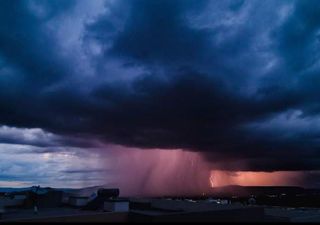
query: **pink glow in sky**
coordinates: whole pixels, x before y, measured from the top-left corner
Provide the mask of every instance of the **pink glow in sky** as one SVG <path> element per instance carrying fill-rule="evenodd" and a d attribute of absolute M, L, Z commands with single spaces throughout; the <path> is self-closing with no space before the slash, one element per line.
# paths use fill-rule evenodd
<path fill-rule="evenodd" d="M 297 185 L 302 174 L 301 173 L 303 172 L 289 171 L 265 172 L 237 171 L 239 172 L 221 171 L 211 171 L 210 180 L 210 186 L 215 187 L 229 185 L 253 186 L 284 186 Z"/>
<path fill-rule="evenodd" d="M 202 157 L 201 153 L 179 150 L 151 150 L 129 149 L 118 146 L 109 151 L 108 169 L 109 173 L 107 177 L 107 185 L 119 187 L 122 195 L 147 196 L 180 195 L 187 195 L 209 193 L 212 191 L 212 187 L 216 187 L 228 185 L 257 186 L 299 185 L 300 179 L 303 172 L 292 172 L 288 171 L 268 172 L 232 171 L 228 171 L 214 170 L 214 165 L 208 162 Z"/>
<path fill-rule="evenodd" d="M 127 150 L 120 150 L 118 149 L 112 153 L 114 159 L 109 161 L 111 164 L 111 168 L 109 180 L 110 184 L 116 185 L 120 188 L 122 195 L 145 195 L 152 196 L 156 195 L 191 194 L 196 194 L 209 191 L 210 189 L 210 183 L 208 179 L 210 175 L 210 169 L 198 153 L 179 150 L 138 150 L 133 149 Z"/>

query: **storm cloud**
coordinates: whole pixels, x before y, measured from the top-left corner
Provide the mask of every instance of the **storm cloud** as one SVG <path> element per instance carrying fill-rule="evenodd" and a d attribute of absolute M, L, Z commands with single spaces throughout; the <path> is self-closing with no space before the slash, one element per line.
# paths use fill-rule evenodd
<path fill-rule="evenodd" d="M 201 153 L 208 162 L 212 162 L 213 169 L 263 171 L 320 171 L 320 114 L 319 94 L 320 5 L 319 1 L 289 1 L 227 0 L 221 1 L 167 0 L 151 1 L 147 0 L 115 1 L 11 1 L 2 0 L 0 4 L 0 110 L 0 141 L 6 143 L 26 144 L 38 146 L 74 146 L 91 147 L 106 144 L 114 144 L 130 147 L 148 149 L 180 149 Z M 42 140 L 36 141 L 22 136 L 17 129 L 25 129 Z M 43 132 L 51 133 L 50 137 L 43 138 Z"/>

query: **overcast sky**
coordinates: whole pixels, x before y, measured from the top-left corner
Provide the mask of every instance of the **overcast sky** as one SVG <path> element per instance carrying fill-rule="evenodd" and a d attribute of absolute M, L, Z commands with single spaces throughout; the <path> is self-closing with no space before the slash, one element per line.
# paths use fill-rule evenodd
<path fill-rule="evenodd" d="M 49 185 L 83 186 L 107 182 L 112 173 L 109 168 L 119 156 L 116 150 L 120 148 L 126 152 L 147 150 L 146 157 L 141 153 L 138 158 L 144 162 L 161 149 L 173 152 L 179 150 L 195 153 L 213 170 L 269 172 L 282 171 L 298 171 L 305 184 L 320 187 L 320 101 L 320 2 L 316 0 L 301 1 L 297 0 L 228 0 L 216 1 L 194 0 L 76 0 L 0 0 L 0 186 L 20 186 L 38 183 Z"/>

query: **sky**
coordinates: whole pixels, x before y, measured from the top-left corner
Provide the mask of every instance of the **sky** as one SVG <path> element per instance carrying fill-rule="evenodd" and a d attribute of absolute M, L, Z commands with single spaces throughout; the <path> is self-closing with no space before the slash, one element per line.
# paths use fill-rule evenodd
<path fill-rule="evenodd" d="M 44 186 L 67 187 L 82 187 L 101 184 L 118 187 L 126 194 L 131 195 L 190 193 L 201 193 L 209 191 L 211 187 L 230 184 L 249 185 L 295 185 L 309 187 L 320 187 L 320 107 L 319 99 L 320 71 L 320 4 L 317 0 L 302 1 L 298 0 L 223 0 L 219 1 L 201 0 L 30 0 L 1 0 L 0 5 L 0 186 L 25 186 L 39 184 Z"/>

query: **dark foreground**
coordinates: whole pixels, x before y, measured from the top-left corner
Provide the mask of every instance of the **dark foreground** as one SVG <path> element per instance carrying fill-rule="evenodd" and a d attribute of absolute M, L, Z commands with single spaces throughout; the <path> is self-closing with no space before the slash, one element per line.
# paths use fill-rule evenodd
<path fill-rule="evenodd" d="M 119 222 L 230 222 L 320 222 L 319 192 L 316 190 L 307 190 L 294 187 L 225 187 L 219 190 L 215 190 L 215 194 L 208 197 L 204 196 L 188 197 L 138 198 L 123 198 L 118 197 L 119 191 L 112 189 L 106 189 L 98 191 L 96 196 L 87 196 L 83 190 L 77 191 L 63 191 L 49 188 L 39 189 L 36 198 L 37 211 L 34 210 L 35 201 L 30 201 L 35 197 L 34 192 L 27 190 L 3 194 L 0 198 L 0 222 Z M 110 194 L 115 196 L 109 197 Z"/>

